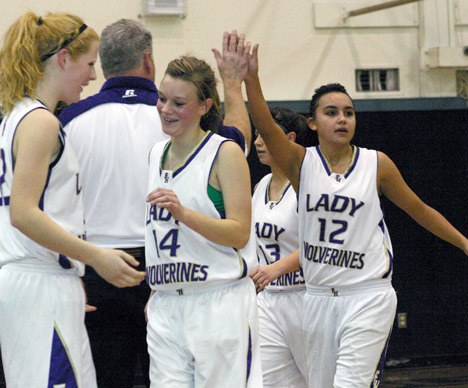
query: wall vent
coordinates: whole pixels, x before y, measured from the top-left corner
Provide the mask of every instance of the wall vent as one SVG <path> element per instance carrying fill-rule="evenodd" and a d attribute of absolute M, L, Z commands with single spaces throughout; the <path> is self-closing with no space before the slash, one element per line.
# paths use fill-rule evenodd
<path fill-rule="evenodd" d="M 385 69 L 356 69 L 355 73 L 356 85 L 356 91 L 361 92 L 385 92 L 398 91 L 400 90 L 399 81 L 399 68 L 387 68 Z"/>
<path fill-rule="evenodd" d="M 173 15 L 185 17 L 186 13 L 186 7 L 185 0 L 145 0 L 145 15 Z"/>

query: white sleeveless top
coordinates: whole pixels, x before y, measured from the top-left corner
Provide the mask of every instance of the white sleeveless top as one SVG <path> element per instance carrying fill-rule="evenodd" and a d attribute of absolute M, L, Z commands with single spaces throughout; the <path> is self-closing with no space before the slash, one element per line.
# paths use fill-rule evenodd
<path fill-rule="evenodd" d="M 237 279 L 247 276 L 247 265 L 236 249 L 217 244 L 205 238 L 182 223 L 175 220 L 168 210 L 154 206 L 148 205 L 146 215 L 146 265 L 147 281 L 153 290 L 177 290 L 187 286 L 202 286 L 210 282 Z M 157 143 L 150 152 L 150 167 L 148 193 L 159 187 L 170 188 L 176 193 L 181 204 L 186 207 L 210 217 L 219 219 L 223 217 L 216 209 L 207 192 L 210 173 L 222 143 L 228 140 L 209 131 L 201 142 L 194 150 L 183 166 L 174 171 L 164 170 L 160 167 L 165 150 L 170 146 L 170 140 Z"/>
<path fill-rule="evenodd" d="M 261 265 L 265 265 L 270 264 L 290 254 L 299 248 L 297 202 L 296 194 L 290 183 L 285 189 L 279 201 L 270 201 L 268 191 L 271 180 L 272 174 L 268 174 L 260 180 L 253 195 L 252 202 L 252 210 L 254 222 L 254 230 L 251 232 L 256 234 L 257 254 Z M 301 289 L 305 288 L 301 269 L 281 276 L 265 288 L 269 290 L 281 290 L 298 288 Z"/>
<path fill-rule="evenodd" d="M 379 278 L 391 278 L 393 263 L 392 247 L 387 228 L 384 221 L 377 189 L 377 151 L 357 147 L 350 169 L 344 174 L 333 174 L 318 146 L 307 149 L 301 169 L 299 197 L 299 232 L 301 245 L 301 263 L 307 284 L 329 286 L 348 286 Z"/>
<path fill-rule="evenodd" d="M 48 109 L 40 102 L 25 98 L 24 100 L 17 102 L 12 112 L 4 118 L 0 127 L 1 138 L 0 191 L 0 267 L 13 262 L 35 267 L 41 270 L 48 268 L 53 271 L 61 270 L 82 275 L 84 270 L 84 265 L 78 261 L 72 259 L 53 251 L 49 250 L 33 241 L 11 225 L 9 206 L 9 202 L 14 174 L 13 145 L 14 138 L 18 125 L 25 116 L 36 109 Z M 41 210 L 63 228 L 69 232 L 84 239 L 84 225 L 78 164 L 72 150 L 65 141 L 64 131 L 60 128 L 59 132 L 60 150 L 50 165 L 44 190 L 38 205 Z"/>

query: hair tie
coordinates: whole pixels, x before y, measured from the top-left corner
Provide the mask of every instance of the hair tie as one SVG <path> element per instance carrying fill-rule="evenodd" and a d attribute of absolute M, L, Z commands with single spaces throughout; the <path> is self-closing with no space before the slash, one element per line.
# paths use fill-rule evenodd
<path fill-rule="evenodd" d="M 42 17 L 40 15 L 36 21 L 37 26 L 41 26 L 42 25 L 44 21 Z"/>

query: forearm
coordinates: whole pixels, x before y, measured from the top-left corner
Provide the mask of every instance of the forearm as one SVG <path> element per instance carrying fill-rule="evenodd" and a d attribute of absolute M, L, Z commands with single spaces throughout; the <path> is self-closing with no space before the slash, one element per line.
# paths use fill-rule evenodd
<path fill-rule="evenodd" d="M 278 277 L 285 274 L 296 271 L 300 269 L 299 250 L 297 250 L 289 255 L 282 258 L 274 263 L 270 264 L 270 265 L 275 267 L 275 272 L 277 273 Z"/>
<path fill-rule="evenodd" d="M 288 178 L 297 192 L 299 185 L 300 168 L 305 152 L 304 147 L 289 141 L 286 135 L 274 120 L 262 92 L 258 76 L 250 76 L 246 81 L 246 87 L 250 108 L 250 112 L 255 129 L 259 132 L 269 151 L 283 172 Z"/>
<path fill-rule="evenodd" d="M 252 134 L 250 119 L 242 93 L 241 80 L 223 80 L 224 90 L 224 106 L 225 114 L 223 123 L 228 126 L 232 126 L 238 128 L 244 136 L 246 144 L 247 151 L 250 149 Z"/>
<path fill-rule="evenodd" d="M 421 210 L 417 212 L 412 217 L 418 224 L 436 236 L 463 250 L 467 249 L 467 238 L 461 233 L 439 212 L 428 205 L 424 204 Z"/>
<path fill-rule="evenodd" d="M 237 221 L 232 219 L 217 219 L 209 217 L 203 214 L 190 209 L 185 208 L 183 217 L 180 221 L 207 239 L 217 244 L 240 249 L 244 247 L 248 242 L 250 231 L 250 223 Z"/>
<path fill-rule="evenodd" d="M 279 142 L 289 142 L 286 136 L 281 129 L 277 126 L 271 114 L 263 93 L 258 75 L 254 76 L 249 76 L 245 82 L 248 99 L 250 106 L 250 112 L 255 129 L 259 132 L 266 144 L 270 152 L 274 153 L 275 148 L 281 149 L 283 147 L 274 143 Z"/>
<path fill-rule="evenodd" d="M 14 205 L 11 211 L 11 221 L 13 226 L 32 240 L 50 250 L 78 260 L 85 264 L 92 265 L 93 260 L 99 253 L 99 248 L 69 233 L 44 213 L 38 208 L 34 208 L 27 211 L 21 211 L 17 212 Z"/>
<path fill-rule="evenodd" d="M 391 159 L 383 153 L 379 151 L 378 156 L 379 167 L 378 172 L 378 186 L 381 192 L 395 204 L 402 209 L 414 220 L 424 228 L 436 236 L 463 250 L 468 256 L 468 240 L 454 227 L 450 223 L 445 217 L 436 210 L 424 203 L 407 185 L 398 169 Z"/>

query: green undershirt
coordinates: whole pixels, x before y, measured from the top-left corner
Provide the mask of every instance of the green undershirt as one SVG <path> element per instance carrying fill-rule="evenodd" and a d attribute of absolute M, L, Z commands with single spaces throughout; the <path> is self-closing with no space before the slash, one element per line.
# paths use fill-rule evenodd
<path fill-rule="evenodd" d="M 210 185 L 208 185 L 208 191 L 207 189 L 208 196 L 213 203 L 217 211 L 221 213 L 224 212 L 224 203 L 223 199 L 222 192 L 219 190 Z"/>
<path fill-rule="evenodd" d="M 221 213 L 224 213 L 224 202 L 223 198 L 222 193 L 221 191 L 213 187 L 212 185 L 208 184 L 208 188 L 207 190 L 208 196 L 214 205 L 217 211 Z M 161 162 L 161 166 L 163 166 L 170 146 L 170 142 L 169 144 L 164 151 L 163 154 Z"/>

